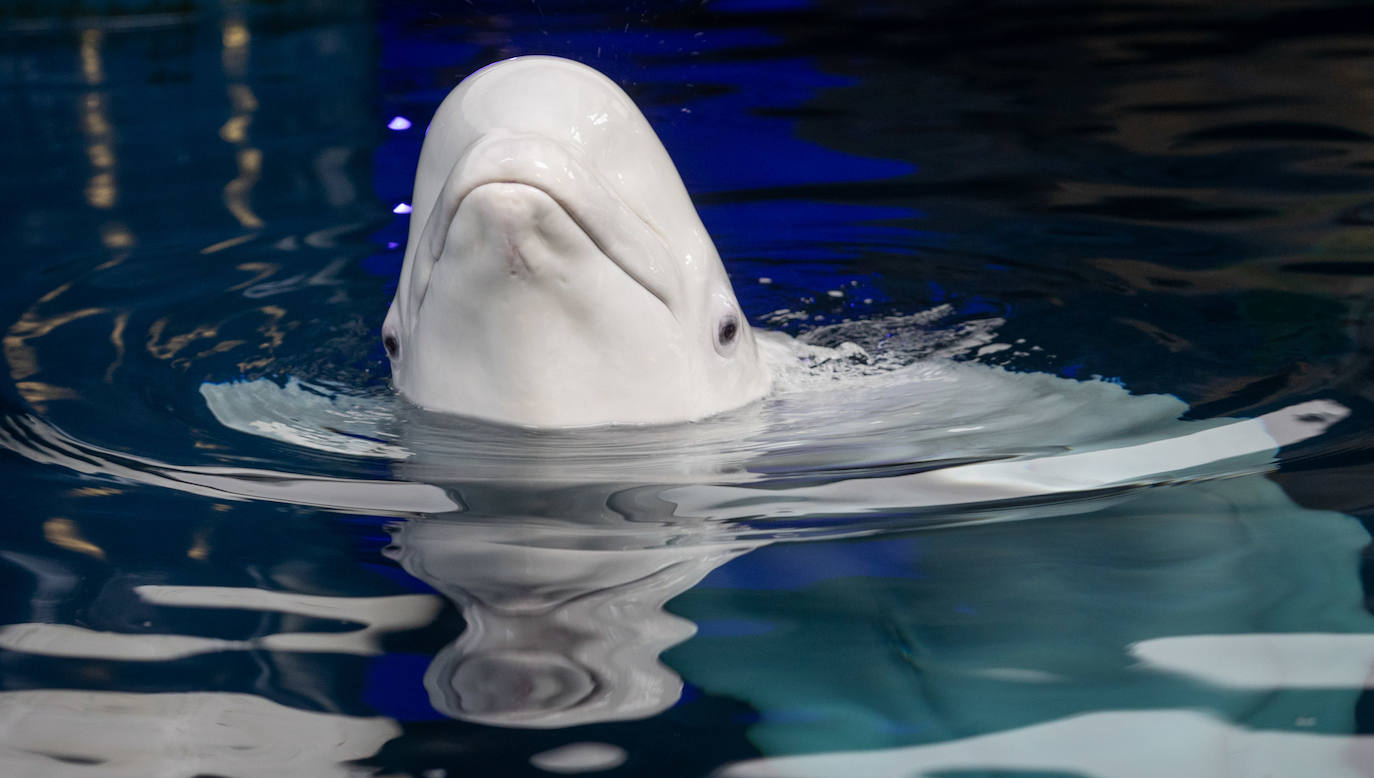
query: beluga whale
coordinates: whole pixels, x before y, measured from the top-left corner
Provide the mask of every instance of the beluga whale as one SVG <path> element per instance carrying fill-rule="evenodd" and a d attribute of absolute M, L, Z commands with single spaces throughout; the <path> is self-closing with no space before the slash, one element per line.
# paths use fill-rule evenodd
<path fill-rule="evenodd" d="M 722 264 L 666 149 L 629 96 L 606 76 L 581 63 L 549 56 L 525 56 L 494 63 L 468 76 L 442 102 L 427 131 L 417 168 L 403 269 L 381 332 L 399 394 L 425 409 L 520 426 L 541 428 L 662 424 L 695 420 L 744 406 L 768 393 L 772 380 Z"/>

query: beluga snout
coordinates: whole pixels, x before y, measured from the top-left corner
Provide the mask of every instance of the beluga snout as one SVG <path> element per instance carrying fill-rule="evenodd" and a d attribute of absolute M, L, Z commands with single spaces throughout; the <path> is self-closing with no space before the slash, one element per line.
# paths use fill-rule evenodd
<path fill-rule="evenodd" d="M 540 189 L 521 183 L 493 182 L 474 188 L 464 199 L 460 217 L 469 223 L 461 225 L 460 233 L 471 237 L 473 246 L 489 247 L 488 251 L 472 251 L 473 261 L 489 257 L 500 261 L 503 268 L 512 275 L 559 268 L 559 258 L 579 256 L 587 237 L 554 200 Z"/>
<path fill-rule="evenodd" d="M 382 328 L 396 389 L 409 400 L 428 409 L 528 427 L 568 427 L 616 424 L 658 424 L 695 420 L 746 405 L 767 393 L 771 381 L 721 262 L 664 147 L 628 96 L 601 73 L 568 59 L 518 57 L 482 68 L 459 84 L 441 104 L 429 128 L 417 168 L 409 235 L 397 292 Z"/>

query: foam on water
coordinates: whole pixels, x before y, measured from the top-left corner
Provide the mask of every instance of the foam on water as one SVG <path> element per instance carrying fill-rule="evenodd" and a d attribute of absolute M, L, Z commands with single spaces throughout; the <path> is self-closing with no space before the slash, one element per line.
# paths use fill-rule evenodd
<path fill-rule="evenodd" d="M 987 505 L 1019 503 L 1000 518 L 1032 516 L 1019 500 L 1097 501 L 1103 492 L 1259 471 L 1271 466 L 1277 428 L 1287 443 L 1310 437 L 1344 416 L 1344 408 L 1322 406 L 1313 429 L 1289 423 L 1304 411 L 1292 410 L 1252 422 L 1181 422 L 1184 403 L 1164 395 L 1134 396 L 1114 382 L 1073 380 L 956 361 L 996 340 L 997 319 L 951 328 L 932 327 L 949 310 L 937 309 L 915 316 L 845 323 L 795 337 L 761 332 L 762 351 L 775 379 L 775 391 L 760 404 L 696 423 L 655 427 L 618 427 L 547 431 L 515 429 L 420 411 L 389 395 L 365 395 L 326 390 L 295 378 L 201 385 L 200 392 L 215 418 L 230 429 L 331 453 L 393 460 L 399 479 L 461 487 L 472 483 L 509 484 L 512 492 L 540 483 L 586 489 L 604 499 L 600 484 L 648 486 L 677 507 L 675 515 L 716 521 L 787 517 L 822 509 L 829 514 L 856 517 L 876 511 L 976 510 L 985 519 Z"/>

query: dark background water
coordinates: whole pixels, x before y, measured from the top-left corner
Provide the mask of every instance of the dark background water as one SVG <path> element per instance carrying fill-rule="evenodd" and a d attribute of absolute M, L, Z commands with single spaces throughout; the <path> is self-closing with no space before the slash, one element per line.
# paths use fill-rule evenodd
<path fill-rule="evenodd" d="M 1374 240 L 1374 19 L 1364 3 L 1004 2 L 261 2 L 19 2 L 0 10 L 1 223 L 6 411 L 37 415 L 98 446 L 185 464 L 290 465 L 300 472 L 385 477 L 385 467 L 226 434 L 198 399 L 202 381 L 292 375 L 384 392 L 388 373 L 377 335 L 401 262 L 411 184 L 425 124 L 440 100 L 466 73 L 499 58 L 537 52 L 572 57 L 606 72 L 637 100 L 675 159 L 753 320 L 792 332 L 831 322 L 953 306 L 956 320 L 1001 316 L 1000 342 L 1020 344 L 983 361 L 1073 378 L 1108 377 L 1139 393 L 1176 393 L 1198 418 L 1261 413 L 1309 398 L 1333 398 L 1354 410 L 1331 434 L 1288 453 L 1274 479 L 1303 508 L 1339 511 L 1366 524 L 1374 515 L 1370 306 Z M 738 758 L 801 750 L 758 733 L 792 714 L 704 668 L 779 646 L 754 634 L 762 617 L 792 622 L 830 664 L 908 650 L 918 602 L 950 607 L 920 618 L 935 624 L 973 599 L 974 585 L 927 559 L 964 559 L 1009 585 L 1020 565 L 1126 570 L 1092 554 L 1084 525 L 1060 522 L 1056 530 L 1079 540 L 1024 558 L 1025 529 L 772 547 L 731 561 L 670 607 L 703 630 L 666 657 L 688 684 L 682 702 L 653 719 L 542 732 L 449 721 L 430 706 L 419 679 L 431 657 L 464 629 L 451 605 L 430 625 L 389 636 L 382 655 L 219 653 L 153 663 L 0 653 L 3 690 L 250 691 L 296 709 L 396 718 L 404 729 L 366 764 L 412 774 L 439 767 L 496 775 L 537 773 L 528 756 L 576 739 L 621 743 L 631 758 L 616 774 L 697 774 Z M 266 612 L 157 608 L 131 594 L 141 584 L 235 586 L 345 596 L 428 591 L 385 555 L 384 519 L 205 498 L 99 479 L 7 456 L 2 467 L 9 516 L 0 528 L 0 620 L 242 639 L 284 629 Z M 928 742 L 1032 722 L 1102 704 L 1052 694 L 1012 699 L 1003 718 L 933 730 L 938 715 L 890 713 L 883 735 L 836 736 L 834 747 Z M 815 703 L 835 692 L 802 663 L 758 682 Z M 844 643 L 866 627 L 875 630 L 869 648 Z M 903 670 L 888 667 L 872 684 L 897 684 Z M 1340 557 L 1354 581 L 1362 551 Z M 1337 629 L 1318 618 L 1286 629 Z M 1208 586 L 1244 586 L 1220 574 Z"/>

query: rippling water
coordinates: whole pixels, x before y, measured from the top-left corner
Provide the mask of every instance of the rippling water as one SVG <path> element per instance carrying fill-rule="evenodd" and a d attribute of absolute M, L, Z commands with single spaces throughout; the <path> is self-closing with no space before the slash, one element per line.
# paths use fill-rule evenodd
<path fill-rule="evenodd" d="M 122 0 L 58 16 L 36 2 L 0 11 L 0 176 L 6 185 L 2 463 L 10 516 L 0 535 L 0 771 L 7 775 L 771 775 L 1366 775 L 1374 765 L 1369 685 L 1374 633 L 1364 590 L 1371 510 L 1370 251 L 1374 246 L 1374 41 L 1361 4 L 985 2 L 377 3 Z M 489 61 L 526 52 L 566 55 L 606 71 L 638 101 L 679 165 L 752 320 L 767 330 L 780 390 L 754 407 L 679 427 L 535 432 L 425 414 L 394 397 L 378 332 L 400 268 L 414 165 L 429 115 L 460 77 Z"/>

